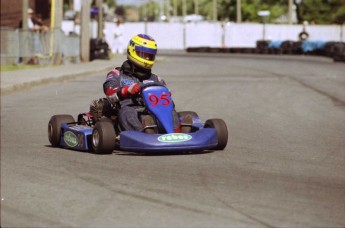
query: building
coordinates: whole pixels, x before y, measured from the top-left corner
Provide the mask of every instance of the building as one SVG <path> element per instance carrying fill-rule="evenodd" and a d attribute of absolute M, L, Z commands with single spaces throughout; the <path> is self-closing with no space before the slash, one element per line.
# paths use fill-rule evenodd
<path fill-rule="evenodd" d="M 0 26 L 3 28 L 18 28 L 19 26 L 19 22 L 21 21 L 22 17 L 22 6 L 23 0 L 5 0 L 7 1 L 2 0 L 1 2 L 0 21 Z M 49 25 L 50 18 L 51 0 L 28 0 L 29 4 L 29 8 L 33 9 L 36 15 L 40 15 L 42 18 L 45 25 Z"/>

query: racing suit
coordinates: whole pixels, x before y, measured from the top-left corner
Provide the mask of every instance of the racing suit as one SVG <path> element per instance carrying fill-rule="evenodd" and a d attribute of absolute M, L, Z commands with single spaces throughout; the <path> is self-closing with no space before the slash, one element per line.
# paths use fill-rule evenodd
<path fill-rule="evenodd" d="M 124 96 L 121 91 L 128 88 L 135 83 L 140 84 L 153 83 L 159 83 L 166 86 L 166 83 L 159 77 L 151 72 L 151 70 L 147 71 L 143 71 L 139 69 L 135 66 L 128 60 L 123 63 L 121 67 L 118 67 L 111 71 L 107 74 L 106 79 L 103 85 L 103 89 L 108 99 L 112 103 L 119 104 L 120 108 L 118 113 L 120 125 L 126 130 L 131 130 L 142 131 L 144 127 L 138 113 L 138 111 L 144 107 L 144 103 L 143 98 L 139 95 L 128 96 Z M 173 110 L 174 129 L 178 129 L 180 124 L 179 119 L 177 112 Z"/>

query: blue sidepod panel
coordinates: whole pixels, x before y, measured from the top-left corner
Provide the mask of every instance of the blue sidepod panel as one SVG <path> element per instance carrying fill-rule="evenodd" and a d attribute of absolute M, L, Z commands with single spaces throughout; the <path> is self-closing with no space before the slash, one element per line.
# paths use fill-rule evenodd
<path fill-rule="evenodd" d="M 211 149 L 215 147 L 218 142 L 216 129 L 212 128 L 204 128 L 192 133 L 179 133 L 157 134 L 147 134 L 142 132 L 132 131 L 125 131 L 121 132 L 120 137 L 120 149 L 130 151 L 145 152 L 156 151 L 187 151 L 200 150 Z"/>
<path fill-rule="evenodd" d="M 88 143 L 88 136 L 92 135 L 93 128 L 92 128 L 88 126 L 81 125 L 69 126 L 65 123 L 64 122 L 61 126 L 61 133 L 60 146 L 65 147 L 77 150 L 87 151 L 90 149 Z"/>

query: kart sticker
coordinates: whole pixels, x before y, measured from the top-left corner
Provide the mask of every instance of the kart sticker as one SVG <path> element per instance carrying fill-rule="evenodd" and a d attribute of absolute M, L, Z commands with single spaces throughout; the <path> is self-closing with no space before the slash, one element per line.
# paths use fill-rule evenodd
<path fill-rule="evenodd" d="M 191 140 L 192 138 L 192 136 L 187 134 L 181 133 L 172 133 L 170 134 L 166 134 L 159 137 L 158 136 L 158 141 L 162 142 L 171 143 L 176 143 Z"/>
<path fill-rule="evenodd" d="M 64 133 L 64 137 L 63 137 L 66 144 L 71 147 L 76 147 L 78 145 L 78 141 L 77 137 L 73 132 L 69 131 L 68 131 Z"/>

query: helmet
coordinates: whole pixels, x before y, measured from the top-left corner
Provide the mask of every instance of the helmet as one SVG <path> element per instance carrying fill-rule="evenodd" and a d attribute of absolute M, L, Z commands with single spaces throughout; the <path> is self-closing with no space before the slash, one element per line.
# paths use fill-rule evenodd
<path fill-rule="evenodd" d="M 157 52 L 157 45 L 155 41 L 151 36 L 143 34 L 139 34 L 131 38 L 127 47 L 127 58 L 138 67 L 149 70 L 150 69 L 151 69 L 155 61 L 155 56 Z"/>

